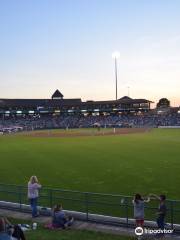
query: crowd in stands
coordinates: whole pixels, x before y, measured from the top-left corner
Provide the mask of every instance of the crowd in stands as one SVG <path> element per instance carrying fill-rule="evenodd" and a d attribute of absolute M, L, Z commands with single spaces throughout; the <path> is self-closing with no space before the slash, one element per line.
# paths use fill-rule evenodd
<path fill-rule="evenodd" d="M 167 114 L 163 115 L 157 114 L 149 114 L 145 114 L 137 115 L 126 114 L 118 115 L 111 115 L 103 116 L 105 115 L 93 116 L 92 115 L 86 116 L 80 115 L 76 115 L 62 116 L 64 115 L 57 116 L 47 115 L 43 115 L 16 117 L 0 118 L 0 131 L 4 130 L 6 132 L 10 131 L 29 130 L 41 129 L 64 128 L 87 128 L 92 127 L 98 125 L 102 127 L 147 127 L 170 126 L 180 126 L 180 114 L 176 113 Z"/>

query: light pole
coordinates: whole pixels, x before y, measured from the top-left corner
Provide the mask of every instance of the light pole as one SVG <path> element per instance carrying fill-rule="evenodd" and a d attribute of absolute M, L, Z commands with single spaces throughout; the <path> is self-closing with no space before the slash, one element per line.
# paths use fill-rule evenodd
<path fill-rule="evenodd" d="M 128 85 L 127 89 L 128 87 L 128 97 L 130 97 L 130 87 Z"/>
<path fill-rule="evenodd" d="M 116 93 L 116 101 L 118 97 L 117 94 L 118 96 L 117 91 L 118 80 L 117 69 L 117 60 L 120 56 L 120 53 L 117 51 L 116 51 L 112 53 L 112 58 L 114 59 L 115 67 L 115 79 Z"/>

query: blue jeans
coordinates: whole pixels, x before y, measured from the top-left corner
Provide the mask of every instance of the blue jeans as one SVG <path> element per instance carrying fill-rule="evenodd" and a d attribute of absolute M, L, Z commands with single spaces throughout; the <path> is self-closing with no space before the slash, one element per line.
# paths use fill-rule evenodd
<path fill-rule="evenodd" d="M 0 233 L 0 240 L 11 240 L 10 234 L 9 236 L 7 233 L 6 233 Z"/>
<path fill-rule="evenodd" d="M 38 213 L 37 208 L 37 198 L 32 198 L 31 200 L 30 198 L 30 203 L 32 211 L 32 217 L 36 217 Z"/>
<path fill-rule="evenodd" d="M 159 229 L 160 228 L 162 230 L 164 230 L 165 226 L 165 217 L 160 215 L 157 219 L 157 224 Z"/>

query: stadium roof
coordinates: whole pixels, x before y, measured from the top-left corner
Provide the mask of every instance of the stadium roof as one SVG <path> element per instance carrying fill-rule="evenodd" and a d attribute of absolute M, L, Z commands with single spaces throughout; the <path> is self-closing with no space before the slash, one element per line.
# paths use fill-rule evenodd
<path fill-rule="evenodd" d="M 49 99 L 0 99 L 0 107 L 3 108 L 11 108 L 18 107 L 16 108 L 26 107 L 24 108 L 38 107 L 42 106 L 43 107 L 53 107 L 72 106 L 77 106 L 84 105 L 82 106 L 88 105 L 86 106 L 95 105 L 107 105 L 111 104 L 115 105 L 120 104 L 133 104 L 148 103 L 152 103 L 151 101 L 144 99 L 133 99 L 126 96 L 121 98 L 117 100 L 96 101 L 90 101 L 82 102 L 80 98 L 70 99 L 65 99 L 56 96 L 64 96 L 61 94 L 59 94 L 60 92 L 56 94 L 52 94 L 56 97 L 55 98 Z"/>
<path fill-rule="evenodd" d="M 52 96 L 52 99 L 60 99 L 64 97 L 62 93 L 57 89 Z"/>
<path fill-rule="evenodd" d="M 49 107 L 53 107 L 67 105 L 79 104 L 81 103 L 81 99 L 0 99 L 0 107 L 34 107 L 38 106 Z"/>
<path fill-rule="evenodd" d="M 128 96 L 125 96 L 119 99 L 120 100 L 131 100 L 133 99 Z"/>
<path fill-rule="evenodd" d="M 124 96 L 126 97 L 123 97 L 117 100 L 113 100 L 99 101 L 91 101 L 83 102 L 83 104 L 88 104 L 86 105 L 95 104 L 118 104 L 116 103 L 121 104 L 131 104 L 138 103 L 136 104 L 141 103 L 152 103 L 154 102 L 144 99 L 134 99 Z"/>

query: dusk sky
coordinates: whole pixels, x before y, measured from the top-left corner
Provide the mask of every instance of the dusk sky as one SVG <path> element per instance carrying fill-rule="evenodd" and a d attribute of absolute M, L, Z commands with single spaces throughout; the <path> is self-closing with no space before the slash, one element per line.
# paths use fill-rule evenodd
<path fill-rule="evenodd" d="M 114 50 L 118 50 L 121 56 L 118 62 L 118 98 L 128 94 L 128 85 L 130 89 L 130 97 L 137 98 L 146 98 L 155 102 L 162 97 L 170 98 L 172 105 L 180 105 L 180 0 L 174 0 L 59 0 L 0 0 L 0 98 L 49 98 L 57 88 L 63 93 L 65 98 L 81 98 L 85 100 L 109 100 L 115 98 L 114 62 L 111 56 Z"/>

